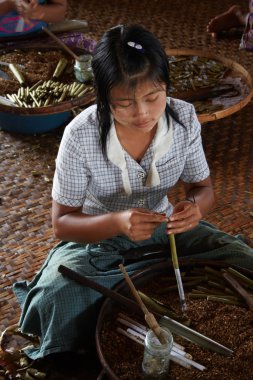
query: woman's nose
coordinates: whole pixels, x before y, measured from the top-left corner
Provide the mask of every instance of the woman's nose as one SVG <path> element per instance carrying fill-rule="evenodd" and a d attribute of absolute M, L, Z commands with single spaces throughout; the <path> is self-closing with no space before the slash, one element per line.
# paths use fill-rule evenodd
<path fill-rule="evenodd" d="M 136 113 L 139 115 L 145 115 L 149 113 L 148 106 L 145 102 L 138 102 L 140 103 L 136 103 Z"/>

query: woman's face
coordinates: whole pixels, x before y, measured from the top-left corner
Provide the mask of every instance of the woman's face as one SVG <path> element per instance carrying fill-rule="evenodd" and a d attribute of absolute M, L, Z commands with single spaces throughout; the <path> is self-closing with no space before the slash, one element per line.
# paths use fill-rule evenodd
<path fill-rule="evenodd" d="M 114 118 L 115 124 L 118 127 L 123 127 L 131 129 L 133 131 L 140 131 L 144 133 L 149 132 L 156 126 L 159 119 L 165 110 L 166 104 L 166 85 L 161 83 L 155 83 L 149 80 L 144 80 L 137 83 L 137 85 L 133 88 L 129 88 L 128 86 L 123 84 L 113 87 L 110 92 L 110 106 L 112 114 Z"/>

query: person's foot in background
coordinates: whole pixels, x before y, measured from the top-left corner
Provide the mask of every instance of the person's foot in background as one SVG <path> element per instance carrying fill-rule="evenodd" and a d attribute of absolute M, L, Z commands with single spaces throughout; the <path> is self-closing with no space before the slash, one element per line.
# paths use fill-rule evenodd
<path fill-rule="evenodd" d="M 235 5 L 231 7 L 224 13 L 218 15 L 212 19 L 210 21 L 207 26 L 207 33 L 211 33 L 212 37 L 216 37 L 216 35 L 223 31 L 226 31 L 234 27 L 244 26 L 245 24 L 245 15 L 242 15 L 241 9 L 239 5 Z"/>

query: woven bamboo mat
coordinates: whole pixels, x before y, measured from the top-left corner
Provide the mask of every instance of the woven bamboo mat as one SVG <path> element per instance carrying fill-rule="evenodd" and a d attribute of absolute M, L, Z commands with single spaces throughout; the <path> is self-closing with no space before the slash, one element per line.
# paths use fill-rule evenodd
<path fill-rule="evenodd" d="M 0 266 L 0 331 L 18 321 L 20 310 L 10 288 L 16 280 L 30 280 L 43 263 L 48 251 L 56 242 L 52 233 L 50 212 L 51 204 L 51 188 L 54 169 L 54 162 L 63 131 L 63 127 L 45 135 L 29 136 L 0 132 L 0 235 L 1 239 Z M 89 22 L 90 30 L 89 36 L 98 40 L 107 28 L 120 23 L 141 23 L 156 34 L 166 48 L 179 48 L 206 49 L 230 58 L 240 63 L 253 73 L 253 53 L 238 50 L 240 37 L 214 40 L 206 34 L 205 29 L 210 18 L 233 5 L 235 1 L 221 0 L 139 0 L 138 2 L 130 0 L 109 0 L 103 2 L 99 0 L 69 0 L 68 18 L 83 18 Z M 253 219 L 250 214 L 253 210 L 253 154 L 252 145 L 253 137 L 252 118 L 253 106 L 252 102 L 241 111 L 230 117 L 203 125 L 203 141 L 212 174 L 217 200 L 215 209 L 209 214 L 207 220 L 214 223 L 227 232 L 232 234 L 243 233 L 249 239 L 253 239 Z M 172 193 L 172 201 L 183 196 L 180 188 Z M 245 6 L 247 11 L 247 0 Z"/>

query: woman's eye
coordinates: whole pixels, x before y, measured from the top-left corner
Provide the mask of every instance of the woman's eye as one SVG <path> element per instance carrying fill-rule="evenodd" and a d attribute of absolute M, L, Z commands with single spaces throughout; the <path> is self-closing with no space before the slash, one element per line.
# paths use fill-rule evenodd
<path fill-rule="evenodd" d="M 156 95 L 154 96 L 149 97 L 145 100 L 148 102 L 155 102 L 158 98 L 159 95 Z"/>
<path fill-rule="evenodd" d="M 121 103 L 116 103 L 115 102 L 114 107 L 119 108 L 126 108 L 132 105 L 134 103 L 130 102 L 123 102 Z"/>

